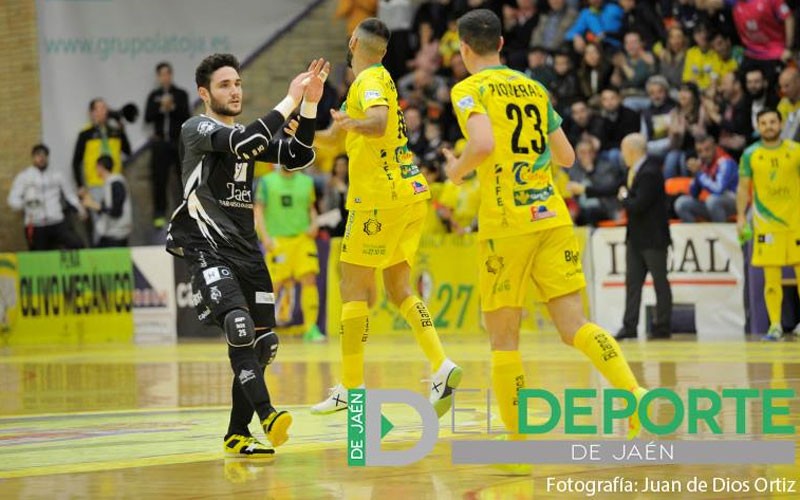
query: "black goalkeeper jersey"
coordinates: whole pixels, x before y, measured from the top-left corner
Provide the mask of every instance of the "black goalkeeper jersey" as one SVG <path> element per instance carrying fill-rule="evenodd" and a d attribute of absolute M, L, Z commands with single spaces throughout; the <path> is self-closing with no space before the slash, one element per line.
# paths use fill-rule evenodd
<path fill-rule="evenodd" d="M 290 139 L 273 138 L 281 129 L 285 120 L 279 112 L 274 111 L 246 127 L 239 124 L 229 126 L 205 115 L 194 116 L 182 125 L 179 149 L 182 171 L 183 201 L 173 214 L 168 228 L 167 250 L 177 256 L 196 255 L 202 251 L 225 258 L 253 260 L 254 255 L 260 257 L 253 213 L 254 194 L 253 189 L 254 162 L 259 161 L 280 164 L 291 170 L 304 168 L 313 163 L 315 156 L 312 148 L 315 120 L 301 117 L 296 136 Z"/>

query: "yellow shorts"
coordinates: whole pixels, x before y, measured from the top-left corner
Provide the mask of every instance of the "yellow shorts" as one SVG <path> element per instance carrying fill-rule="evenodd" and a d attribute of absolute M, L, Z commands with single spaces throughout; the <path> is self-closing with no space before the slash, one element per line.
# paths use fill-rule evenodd
<path fill-rule="evenodd" d="M 428 201 L 422 200 L 410 205 L 396 208 L 371 210 L 350 210 L 344 236 L 342 241 L 340 261 L 373 268 L 387 268 L 404 261 L 412 264 L 419 245 L 423 225 L 428 209 Z"/>
<path fill-rule="evenodd" d="M 308 274 L 319 274 L 317 247 L 314 239 L 304 233 L 298 236 L 273 238 L 274 248 L 266 255 L 266 263 L 274 284 L 278 284 L 291 279 L 298 279 Z"/>
<path fill-rule="evenodd" d="M 763 233 L 755 232 L 753 240 L 753 244 L 752 265 L 760 267 L 771 266 L 780 266 L 795 265 L 800 263 L 800 231 L 789 231 L 787 232 L 781 232 Z"/>
<path fill-rule="evenodd" d="M 533 282 L 536 299 L 545 302 L 583 289 L 586 284 L 582 268 L 579 246 L 572 226 L 563 226 L 517 236 L 479 241 L 479 281 L 481 293 L 481 310 L 491 311 L 504 307 L 523 307 L 525 302 L 528 278 Z"/>

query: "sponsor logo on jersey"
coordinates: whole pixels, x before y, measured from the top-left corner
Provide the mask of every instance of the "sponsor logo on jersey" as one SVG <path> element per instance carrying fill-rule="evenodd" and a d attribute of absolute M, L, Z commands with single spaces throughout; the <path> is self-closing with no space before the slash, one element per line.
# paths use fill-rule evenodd
<path fill-rule="evenodd" d="M 381 231 L 382 224 L 378 220 L 373 218 L 369 218 L 363 225 L 363 231 L 368 235 L 375 235 Z"/>
<path fill-rule="evenodd" d="M 457 101 L 457 105 L 461 110 L 465 111 L 474 107 L 475 103 L 473 97 L 468 95 L 464 97 Z"/>
<path fill-rule="evenodd" d="M 542 205 L 537 207 L 533 206 L 531 207 L 532 221 L 538 221 L 549 218 L 556 217 L 557 213 L 554 211 L 549 210 L 546 206 Z"/>
<path fill-rule="evenodd" d="M 275 304 L 275 297 L 274 293 L 267 292 L 261 291 L 255 291 L 255 304 Z"/>
<path fill-rule="evenodd" d="M 504 259 L 502 256 L 492 255 L 488 257 L 485 263 L 486 267 L 488 273 L 495 274 L 499 273 L 504 267 Z"/>
<path fill-rule="evenodd" d="M 217 126 L 211 121 L 203 121 L 198 124 L 197 128 L 197 132 L 202 135 L 205 136 L 209 135 L 215 128 Z"/>
<path fill-rule="evenodd" d="M 234 177 L 234 182 L 247 182 L 247 173 L 248 162 L 235 162 Z"/>
<path fill-rule="evenodd" d="M 375 90 L 369 90 L 365 91 L 364 96 L 365 101 L 368 101 L 380 98 L 381 97 L 381 93 L 379 91 Z"/>
<path fill-rule="evenodd" d="M 210 289 L 210 297 L 213 302 L 219 304 L 222 298 L 222 293 L 218 288 L 217 286 L 212 286 Z"/>
<path fill-rule="evenodd" d="M 414 193 L 417 194 L 423 193 L 428 191 L 428 186 L 417 181 L 412 181 L 412 185 Z"/>

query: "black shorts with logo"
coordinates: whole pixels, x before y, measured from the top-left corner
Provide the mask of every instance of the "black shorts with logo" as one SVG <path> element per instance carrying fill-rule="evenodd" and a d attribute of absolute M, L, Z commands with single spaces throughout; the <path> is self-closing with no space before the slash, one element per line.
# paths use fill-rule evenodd
<path fill-rule="evenodd" d="M 222 327 L 225 315 L 233 309 L 241 308 L 248 310 L 257 329 L 264 328 L 272 329 L 275 325 L 275 299 L 271 279 L 265 264 L 259 256 L 253 259 L 233 259 L 200 251 L 196 254 L 186 255 L 191 281 L 193 301 L 200 321 Z"/>

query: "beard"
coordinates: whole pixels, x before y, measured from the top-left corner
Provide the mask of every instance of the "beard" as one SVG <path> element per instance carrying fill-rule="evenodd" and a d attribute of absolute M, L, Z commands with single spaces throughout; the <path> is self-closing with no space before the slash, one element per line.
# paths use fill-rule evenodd
<path fill-rule="evenodd" d="M 349 47 L 346 55 L 346 59 L 347 67 L 352 68 L 352 64 L 353 54 L 352 50 Z"/>
<path fill-rule="evenodd" d="M 780 130 L 776 130 L 778 131 L 771 131 L 761 136 L 762 139 L 767 141 L 768 142 L 772 142 L 778 140 L 780 136 Z"/>
<path fill-rule="evenodd" d="M 750 95 L 753 100 L 759 100 L 764 97 L 765 93 L 766 93 L 766 89 L 762 89 L 756 92 L 749 92 Z"/>
<path fill-rule="evenodd" d="M 224 116 L 228 116 L 233 117 L 238 116 L 241 112 L 241 108 L 237 111 L 235 111 L 228 106 L 216 100 L 212 96 L 210 99 L 210 107 L 213 112 L 219 115 Z"/>

